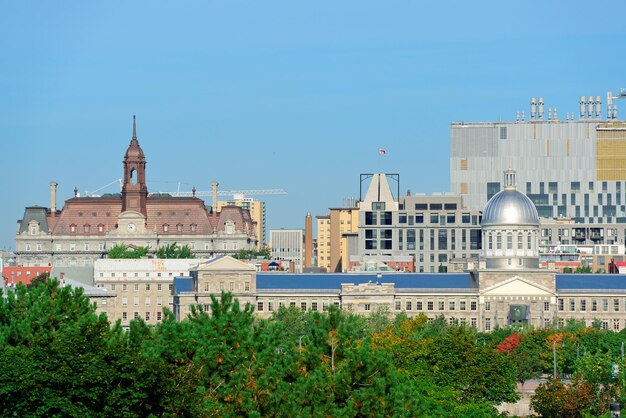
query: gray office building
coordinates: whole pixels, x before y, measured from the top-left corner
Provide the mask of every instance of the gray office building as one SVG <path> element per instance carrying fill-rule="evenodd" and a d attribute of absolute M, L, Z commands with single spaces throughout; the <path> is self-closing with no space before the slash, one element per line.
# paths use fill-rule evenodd
<path fill-rule="evenodd" d="M 525 112 L 518 112 L 514 122 L 451 122 L 451 142 L 450 177 L 452 193 L 462 196 L 463 202 L 470 209 L 481 210 L 490 198 L 503 189 L 502 173 L 511 168 L 517 171 L 517 187 L 533 201 L 541 218 L 570 218 L 577 222 L 600 223 L 626 223 L 626 123 L 617 120 L 617 106 L 608 105 L 606 116 L 603 112 L 600 96 L 588 96 L 580 99 L 580 114 L 566 113 L 565 118 L 560 118 L 556 109 L 549 108 L 545 113 L 543 98 L 532 99 L 527 119 Z"/>
<path fill-rule="evenodd" d="M 482 248 L 481 221 L 481 211 L 465 209 L 461 197 L 443 193 L 430 196 L 409 194 L 396 198 L 391 191 L 388 180 L 389 175 L 381 174 L 373 174 L 366 194 L 359 208 L 358 253 L 361 257 L 394 260 L 400 260 L 411 257 L 415 260 L 415 272 L 455 271 L 455 265 L 462 269 L 468 259 L 478 260 Z"/>

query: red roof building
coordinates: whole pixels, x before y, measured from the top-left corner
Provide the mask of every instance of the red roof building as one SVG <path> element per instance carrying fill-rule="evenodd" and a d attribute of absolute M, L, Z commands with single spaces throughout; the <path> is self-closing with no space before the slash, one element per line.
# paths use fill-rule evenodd
<path fill-rule="evenodd" d="M 133 134 L 123 160 L 123 180 L 121 193 L 81 197 L 75 188 L 73 197 L 67 200 L 61 210 L 56 209 L 57 182 L 50 182 L 50 208 L 35 206 L 27 207 L 22 219 L 18 221 L 18 229 L 16 237 L 16 256 L 18 265 L 28 266 L 65 265 L 90 265 L 96 259 L 105 257 L 108 250 L 116 244 L 135 246 L 149 246 L 152 250 L 167 244 L 189 245 L 197 257 L 208 257 L 220 254 L 233 254 L 243 249 L 255 249 L 258 241 L 255 225 L 248 210 L 237 206 L 225 206 L 218 212 L 216 207 L 206 206 L 204 201 L 197 197 L 176 197 L 166 194 L 149 194 L 146 182 L 146 161 L 144 153 L 137 139 L 135 118 L 133 120 Z M 214 200 L 217 194 L 215 189 Z"/>
<path fill-rule="evenodd" d="M 10 286 L 20 283 L 27 285 L 30 284 L 31 280 L 42 274 L 51 272 L 52 267 L 48 266 L 42 266 L 40 267 L 4 267 L 2 270 L 2 275 L 5 280 L 5 283 Z"/>

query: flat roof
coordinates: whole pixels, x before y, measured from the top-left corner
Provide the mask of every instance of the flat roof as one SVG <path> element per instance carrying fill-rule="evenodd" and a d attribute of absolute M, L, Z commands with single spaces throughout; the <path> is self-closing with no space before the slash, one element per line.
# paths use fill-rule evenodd
<path fill-rule="evenodd" d="M 469 273 L 404 273 L 384 272 L 379 275 L 375 273 L 298 273 L 294 274 L 286 273 L 257 273 L 257 281 L 256 285 L 258 290 L 287 289 L 341 289 L 341 284 L 381 283 L 394 283 L 396 289 L 431 289 L 435 288 L 450 289 L 469 289 L 471 285 L 471 277 Z"/>
<path fill-rule="evenodd" d="M 626 275 L 618 274 L 556 274 L 556 285 L 557 291 L 578 290 L 626 290 Z"/>

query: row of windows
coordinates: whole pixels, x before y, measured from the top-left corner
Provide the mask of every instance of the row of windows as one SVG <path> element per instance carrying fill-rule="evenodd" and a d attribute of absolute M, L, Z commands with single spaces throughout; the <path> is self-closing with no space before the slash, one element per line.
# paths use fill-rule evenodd
<path fill-rule="evenodd" d="M 392 225 L 392 212 L 365 212 L 365 225 Z M 430 224 L 447 225 L 452 225 L 457 223 L 457 217 L 455 213 L 440 214 L 438 213 L 431 213 L 429 216 L 429 220 Z M 405 213 L 398 213 L 398 223 L 412 225 L 425 223 L 425 218 L 424 213 L 409 214 Z M 466 224 L 478 225 L 480 222 L 480 217 L 476 215 L 462 214 L 461 217 L 461 223 Z"/>
<path fill-rule="evenodd" d="M 12 276 L 21 277 L 22 275 L 22 271 L 20 270 L 16 270 L 18 271 L 12 271 L 11 274 Z M 31 272 L 32 271 L 29 270 L 25 271 L 25 276 L 31 277 Z M 35 270 L 34 272 L 34 276 L 38 276 L 40 275 L 40 271 L 39 270 Z M 7 269 L 6 271 L 5 269 L 5 275 L 6 273 Z"/>
<path fill-rule="evenodd" d="M 95 228 L 94 226 L 93 232 L 98 231 L 96 232 L 101 233 L 105 231 L 105 226 L 102 224 L 98 224 Z M 92 232 L 92 226 L 89 224 L 84 224 L 82 228 L 82 229 L 84 233 L 88 233 Z M 76 224 L 71 224 L 69 228 L 70 228 L 70 233 L 76 233 L 78 228 Z"/>
<path fill-rule="evenodd" d="M 123 283 L 125 284 L 121 284 L 121 291 L 128 291 L 130 285 L 135 292 L 136 291 L 139 291 L 141 285 L 143 291 L 144 286 L 146 291 L 150 291 L 152 288 L 152 284 L 148 283 L 144 284 L 134 284 L 131 285 Z M 164 287 L 162 283 L 156 283 L 156 291 L 162 291 Z M 117 284 L 110 284 L 110 290 L 115 291 L 118 289 Z M 167 289 L 171 292 L 173 288 L 173 284 L 169 283 L 171 284 L 167 284 Z M 102 284 L 101 288 L 102 287 L 106 288 L 106 286 Z"/>
<path fill-rule="evenodd" d="M 122 313 L 122 321 L 127 323 L 128 319 L 128 312 L 124 311 Z M 162 313 L 163 312 L 160 311 L 156 312 L 156 320 L 161 322 L 162 318 Z M 151 317 L 151 313 L 147 311 L 146 311 L 144 317 L 145 321 L 150 321 Z M 133 319 L 138 320 L 140 317 L 140 313 L 136 311 L 135 310 L 133 317 Z"/>
<path fill-rule="evenodd" d="M 84 224 L 82 227 L 82 231 L 85 233 L 89 233 L 94 232 L 103 233 L 105 230 L 105 225 L 99 224 L 93 227 L 89 224 Z M 69 228 L 71 233 L 76 233 L 79 227 L 75 224 L 71 224 Z M 184 224 L 176 224 L 176 232 L 182 232 L 184 229 Z M 162 232 L 169 232 L 170 224 L 162 224 Z M 193 232 L 197 231 L 197 224 L 191 224 L 189 227 L 190 231 Z M 36 229 L 31 229 L 31 233 L 33 236 L 36 232 Z"/>
<path fill-rule="evenodd" d="M 221 281 L 218 285 L 216 282 L 214 291 L 223 291 L 227 290 L 232 292 L 233 291 L 238 291 L 242 290 L 247 292 L 250 291 L 250 283 L 251 282 L 247 281 L 243 283 L 243 290 L 241 284 L 237 282 L 232 281 L 228 283 L 228 289 L 226 289 L 225 282 Z M 209 282 L 204 282 L 204 292 L 211 292 L 211 287 Z"/>
<path fill-rule="evenodd" d="M 459 245 L 461 250 L 467 250 L 469 245 L 469 250 L 480 250 L 482 247 L 482 237 L 480 229 L 461 229 L 459 234 L 456 229 L 442 229 L 437 230 L 433 229 L 429 229 L 429 237 L 425 238 L 425 229 L 397 229 L 397 249 L 410 251 L 418 249 L 421 250 L 427 249 L 434 250 L 457 250 L 457 245 Z M 388 249 L 394 249 L 393 229 L 365 229 L 365 250 Z M 429 244 L 427 247 L 425 243 Z"/>
<path fill-rule="evenodd" d="M 610 323 L 613 331 L 620 331 L 622 328 L 620 319 L 611 319 L 613 320 L 605 319 L 599 320 L 601 329 L 606 330 L 610 329 L 609 328 Z M 558 318 L 557 325 L 559 328 L 563 328 L 565 325 L 565 318 Z M 546 319 L 543 326 L 548 327 L 551 325 L 550 321 Z"/>
<path fill-rule="evenodd" d="M 70 243 L 68 247 L 70 251 L 76 251 L 80 250 L 85 251 L 90 251 L 93 247 L 95 250 L 95 246 L 92 247 L 90 244 L 86 243 L 81 246 L 74 243 Z M 24 247 L 26 251 L 33 251 L 33 247 L 31 243 L 26 243 Z M 43 251 L 43 244 L 37 243 L 35 246 L 35 251 Z M 105 243 L 98 243 L 97 247 L 99 251 L 105 251 Z M 63 244 L 55 244 L 55 251 L 63 251 Z"/>
<path fill-rule="evenodd" d="M 440 312 L 445 310 L 452 311 L 458 310 L 461 311 L 466 311 L 468 306 L 467 300 L 461 299 L 460 300 L 448 298 L 447 303 L 445 298 L 440 298 L 435 302 L 433 298 L 426 301 L 426 311 L 435 311 L 435 305 Z M 423 301 L 419 299 L 414 301 L 409 299 L 402 300 L 396 299 L 395 304 L 395 310 L 398 311 L 402 310 L 404 301 L 404 310 L 409 311 L 413 310 L 422 311 L 424 307 Z M 477 300 L 471 299 L 469 302 L 469 311 L 477 311 Z M 485 311 L 492 311 L 492 306 L 491 301 L 485 301 L 484 306 Z M 545 301 L 543 304 L 544 311 L 550 311 L 550 302 Z"/>
<path fill-rule="evenodd" d="M 620 301 L 620 298 L 610 298 L 592 299 L 588 301 L 587 299 L 566 298 L 559 298 L 557 302 L 558 307 L 558 311 L 565 311 L 566 305 L 569 312 L 577 311 L 584 312 L 590 311 L 591 312 L 596 312 L 600 311 L 605 312 L 611 311 L 616 312 L 620 312 L 623 308 L 626 312 L 626 297 L 623 301 L 623 305 Z"/>
<path fill-rule="evenodd" d="M 146 272 L 141 274 L 142 276 L 149 277 L 173 277 L 173 272 L 164 273 L 160 272 L 152 273 Z M 121 272 L 123 273 L 110 272 L 110 274 L 106 274 L 106 277 L 112 277 L 110 278 L 121 277 L 131 277 L 131 273 Z M 179 272 L 178 277 L 188 276 L 188 273 Z M 139 277 L 140 273 L 136 272 L 132 273 L 133 277 Z M 105 277 L 105 273 L 100 271 L 99 276 L 101 278 Z"/>
<path fill-rule="evenodd" d="M 520 250 L 524 249 L 524 241 L 526 241 L 526 246 L 528 250 L 531 250 L 533 246 L 533 235 L 529 232 L 526 234 L 519 232 L 516 234 L 516 248 Z M 514 244 L 514 235 L 511 231 L 506 234 L 506 250 L 513 250 Z M 496 242 L 495 246 L 497 250 L 501 250 L 503 246 L 503 235 L 499 231 L 496 235 Z M 490 231 L 487 235 L 488 235 L 488 249 L 491 250 L 493 249 L 493 235 Z"/>
<path fill-rule="evenodd" d="M 435 306 L 437 306 L 437 310 L 441 311 L 446 310 L 446 302 L 444 298 L 439 298 L 436 303 L 434 299 L 427 300 L 425 305 L 422 300 L 396 300 L 395 303 L 395 310 L 399 311 L 402 310 L 403 306 L 402 302 L 404 302 L 404 311 L 410 311 L 414 310 L 419 311 L 423 311 L 426 305 L 426 310 L 431 311 L 435 310 Z M 466 311 L 468 307 L 467 300 L 464 299 L 458 300 L 458 306 L 456 299 L 448 299 L 447 310 L 452 311 L 457 310 L 457 305 L 459 311 Z M 469 302 L 469 311 L 477 311 L 477 300 L 472 298 Z M 490 302 L 485 302 L 485 310 L 491 310 Z"/>
<path fill-rule="evenodd" d="M 285 300 L 279 300 L 277 304 L 275 300 L 263 301 L 265 300 L 257 300 L 257 311 L 264 311 L 266 308 L 268 312 L 272 312 L 277 308 L 289 306 L 290 307 L 299 307 L 303 311 L 311 310 L 312 311 L 318 311 L 320 308 L 319 301 L 315 300 L 310 301 L 306 300 L 300 300 L 299 305 L 297 300 L 291 299 L 288 304 Z M 331 301 L 328 299 L 323 299 L 321 305 L 321 311 L 327 311 L 331 303 L 339 307 L 339 300 L 336 299 Z"/>
<path fill-rule="evenodd" d="M 88 243 L 81 244 L 70 243 L 65 247 L 71 251 L 88 251 L 95 250 L 96 246 Z M 230 249 L 227 242 L 223 242 L 221 248 L 223 250 L 239 250 L 238 242 L 230 242 Z M 105 251 L 106 247 L 105 243 L 97 243 L 97 251 Z M 54 248 L 56 252 L 65 250 L 63 244 L 55 244 Z M 33 245 L 27 242 L 24 246 L 25 251 L 33 251 Z M 43 244 L 39 243 L 35 244 L 35 251 L 43 251 Z M 192 251 L 196 249 L 196 242 L 186 243 Z M 211 244 L 207 242 L 204 246 L 204 250 L 211 250 Z M 112 246 L 115 246 L 115 243 L 111 243 Z M 145 245 L 150 245 L 150 242 Z"/>
<path fill-rule="evenodd" d="M 150 296 L 145 296 L 143 305 L 147 306 L 151 306 L 152 300 Z M 161 306 L 163 305 L 163 301 L 162 296 L 157 296 L 156 299 L 156 304 L 157 306 Z M 133 299 L 133 305 L 137 306 L 140 305 L 140 301 L 139 296 L 134 296 Z M 122 297 L 122 306 L 128 306 L 128 298 L 126 297 Z M 168 304 L 171 305 L 173 304 L 173 298 L 171 295 L 168 300 Z"/>

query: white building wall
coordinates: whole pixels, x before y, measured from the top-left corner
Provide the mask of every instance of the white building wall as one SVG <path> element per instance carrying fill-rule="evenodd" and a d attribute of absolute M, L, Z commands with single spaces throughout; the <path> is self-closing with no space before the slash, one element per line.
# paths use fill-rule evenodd
<path fill-rule="evenodd" d="M 293 261 L 295 272 L 298 273 L 302 272 L 303 266 L 304 242 L 304 234 L 303 230 L 294 230 L 280 229 L 278 230 L 270 230 L 270 244 L 272 251 L 272 257 L 277 260 Z"/>

